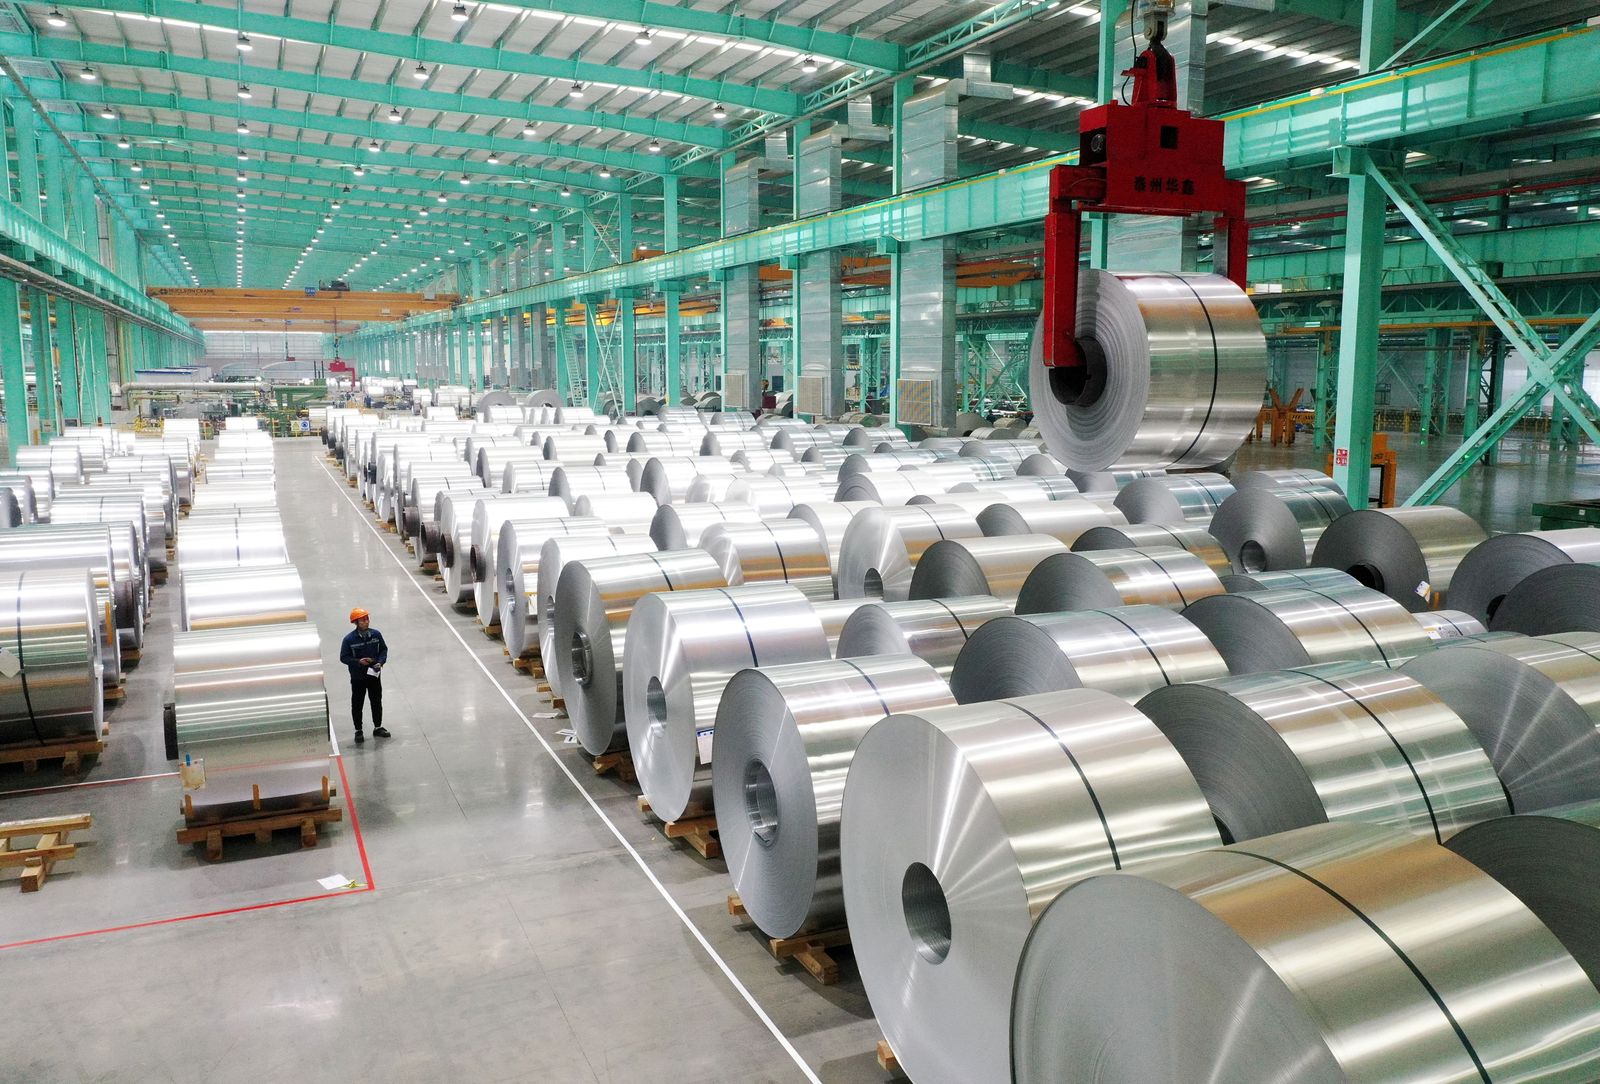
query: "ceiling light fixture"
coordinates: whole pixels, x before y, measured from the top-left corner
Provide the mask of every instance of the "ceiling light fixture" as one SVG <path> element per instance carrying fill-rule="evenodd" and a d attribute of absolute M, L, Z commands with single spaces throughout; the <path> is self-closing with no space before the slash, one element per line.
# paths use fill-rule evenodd
<path fill-rule="evenodd" d="M 247 84 L 239 83 L 237 91 L 237 96 L 242 100 L 250 100 L 253 96 L 252 92 Z"/>
<path fill-rule="evenodd" d="M 92 82 L 96 81 L 98 77 L 94 70 L 86 65 L 79 73 L 80 80 L 87 82 Z"/>
<path fill-rule="evenodd" d="M 600 179 L 603 181 L 609 181 L 611 178 L 611 171 L 604 166 L 600 166 Z"/>
<path fill-rule="evenodd" d="M 570 197 L 572 194 L 570 187 L 564 185 L 560 191 L 561 197 Z"/>
<path fill-rule="evenodd" d="M 375 153 L 380 151 L 381 147 L 379 143 L 376 139 L 372 139 L 369 143 L 366 148 L 367 151 Z"/>
<path fill-rule="evenodd" d="M 250 129 L 245 121 L 241 120 L 236 124 L 236 132 L 241 135 L 247 135 L 250 133 Z"/>
<path fill-rule="evenodd" d="M 68 26 L 68 21 L 58 7 L 52 7 L 47 16 L 47 22 L 49 26 L 60 29 Z"/>
<path fill-rule="evenodd" d="M 238 151 L 236 156 L 237 160 L 243 162 L 248 160 L 248 154 L 242 149 Z"/>
<path fill-rule="evenodd" d="M 574 99 L 581 99 L 586 95 L 582 83 L 574 82 L 568 92 L 568 96 Z"/>
<path fill-rule="evenodd" d="M 241 32 L 236 39 L 236 51 L 244 53 L 252 52 L 253 44 L 250 38 L 247 34 Z"/>
<path fill-rule="evenodd" d="M 100 118 L 106 120 L 116 120 L 116 113 L 108 106 L 102 106 L 99 112 Z"/>
<path fill-rule="evenodd" d="M 813 74 L 817 72 L 818 68 L 818 63 L 814 57 L 808 56 L 803 59 L 801 66 L 801 71 L 805 74 Z"/>
<path fill-rule="evenodd" d="M 464 173 L 459 179 L 459 184 L 466 186 L 470 185 L 470 178 Z"/>
<path fill-rule="evenodd" d="M 715 103 L 712 110 L 712 117 L 716 120 L 725 120 L 727 117 L 727 111 L 721 103 Z"/>
<path fill-rule="evenodd" d="M 357 178 L 363 178 L 366 174 L 364 168 L 358 165 L 353 171 L 353 176 Z"/>
<path fill-rule="evenodd" d="M 651 30 L 641 27 L 637 32 L 634 40 L 636 45 L 641 46 L 649 46 L 652 42 Z"/>
<path fill-rule="evenodd" d="M 453 6 L 451 14 L 452 21 L 459 22 L 466 22 L 471 18 L 465 3 L 458 3 Z"/>
<path fill-rule="evenodd" d="M 486 159 L 487 164 L 494 165 L 500 164 L 501 160 L 497 153 L 491 152 Z"/>
<path fill-rule="evenodd" d="M 127 137 L 119 137 L 116 144 L 119 149 L 131 149 L 131 143 Z"/>
<path fill-rule="evenodd" d="M 662 149 L 662 146 L 658 140 L 652 139 L 648 147 L 649 152 L 655 154 L 661 153 Z"/>
<path fill-rule="evenodd" d="M 423 82 L 427 80 L 429 73 L 425 66 L 419 62 L 412 72 L 413 79 L 419 82 Z"/>
<path fill-rule="evenodd" d="M 521 133 L 524 137 L 530 137 L 534 135 L 536 130 L 535 125 L 530 121 L 525 121 L 522 126 Z"/>
<path fill-rule="evenodd" d="M 403 120 L 403 116 L 398 108 L 392 107 L 388 114 L 388 122 L 398 124 Z"/>
<path fill-rule="evenodd" d="M 436 202 L 440 204 L 446 204 L 448 201 L 446 195 L 441 194 L 436 197 Z"/>

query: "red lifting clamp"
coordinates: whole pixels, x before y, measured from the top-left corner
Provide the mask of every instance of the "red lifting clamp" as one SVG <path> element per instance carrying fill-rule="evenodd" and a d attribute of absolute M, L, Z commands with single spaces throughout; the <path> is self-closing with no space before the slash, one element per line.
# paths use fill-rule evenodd
<path fill-rule="evenodd" d="M 1223 122 L 1200 118 L 1176 107 L 1177 83 L 1174 59 L 1164 47 L 1165 21 L 1156 21 L 1148 47 L 1124 74 L 1133 77 L 1131 104 L 1112 102 L 1081 113 L 1079 165 L 1053 168 L 1044 242 L 1043 365 L 1054 368 L 1084 368 L 1088 362 L 1075 334 L 1082 216 L 1084 212 L 1169 216 L 1215 213 L 1213 252 L 1217 271 L 1244 289 L 1247 248 L 1244 183 L 1227 179 L 1223 164 Z"/>

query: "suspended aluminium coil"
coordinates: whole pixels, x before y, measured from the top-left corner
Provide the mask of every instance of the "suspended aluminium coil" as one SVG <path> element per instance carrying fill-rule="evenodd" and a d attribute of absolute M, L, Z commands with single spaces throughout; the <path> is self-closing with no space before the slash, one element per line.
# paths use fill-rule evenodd
<path fill-rule="evenodd" d="M 1046 369 L 1042 359 L 1043 334 L 1036 325 L 1030 364 L 1030 397 L 1038 426 L 1051 453 L 1074 469 L 1211 467 L 1229 458 L 1254 428 L 1268 374 L 1267 347 L 1255 307 L 1244 291 L 1221 275 L 1087 271 L 1081 274 L 1075 332 L 1084 344 L 1088 365 L 1081 369 Z"/>

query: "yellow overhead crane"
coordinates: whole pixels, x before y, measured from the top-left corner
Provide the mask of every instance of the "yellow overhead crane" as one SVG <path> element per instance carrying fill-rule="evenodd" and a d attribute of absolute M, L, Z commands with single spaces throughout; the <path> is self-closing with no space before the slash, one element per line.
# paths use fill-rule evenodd
<path fill-rule="evenodd" d="M 412 315 L 448 308 L 459 299 L 457 295 L 367 291 L 152 287 L 147 292 L 151 297 L 162 301 L 201 330 L 348 332 L 365 323 L 397 321 Z"/>

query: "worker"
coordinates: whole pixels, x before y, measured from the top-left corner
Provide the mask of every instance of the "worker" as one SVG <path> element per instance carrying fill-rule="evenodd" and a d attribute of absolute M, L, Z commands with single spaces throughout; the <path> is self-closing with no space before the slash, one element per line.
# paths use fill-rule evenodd
<path fill-rule="evenodd" d="M 381 673 L 387 661 L 387 646 L 382 633 L 370 627 L 370 613 L 359 606 L 350 611 L 349 618 L 355 627 L 342 641 L 339 661 L 348 667 L 352 690 L 351 706 L 356 744 L 363 744 L 363 699 L 370 699 L 373 724 L 373 736 L 383 738 L 391 737 L 390 732 L 383 725 Z"/>

